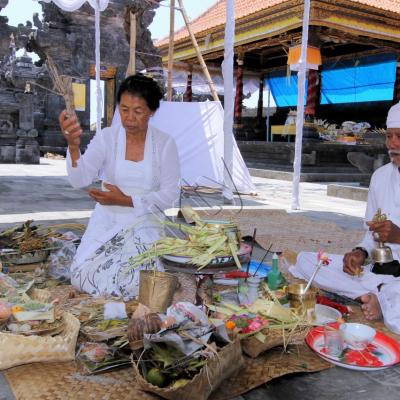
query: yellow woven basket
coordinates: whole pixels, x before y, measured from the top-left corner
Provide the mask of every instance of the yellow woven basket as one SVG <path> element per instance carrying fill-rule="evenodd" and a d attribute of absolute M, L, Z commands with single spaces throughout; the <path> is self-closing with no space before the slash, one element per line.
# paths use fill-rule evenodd
<path fill-rule="evenodd" d="M 19 365 L 37 362 L 51 362 L 70 361 L 75 359 L 75 348 L 80 326 L 79 320 L 69 313 L 64 312 L 62 317 L 64 318 L 65 328 L 63 332 L 56 336 L 27 336 L 9 333 L 0 333 L 0 370 L 2 370 Z"/>

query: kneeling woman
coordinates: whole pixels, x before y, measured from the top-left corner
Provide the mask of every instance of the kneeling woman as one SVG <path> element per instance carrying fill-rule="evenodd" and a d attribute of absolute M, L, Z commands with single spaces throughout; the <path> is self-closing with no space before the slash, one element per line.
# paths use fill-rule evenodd
<path fill-rule="evenodd" d="M 76 117 L 68 117 L 65 111 L 60 114 L 60 125 L 64 136 L 68 143 L 67 168 L 70 184 L 76 188 L 86 187 L 99 178 L 103 181 L 101 190 L 90 188 L 89 193 L 97 202 L 71 268 L 71 280 L 73 285 L 79 289 L 94 295 L 112 294 L 128 299 L 138 295 L 139 271 L 129 269 L 129 258 L 143 252 L 160 237 L 162 229 L 160 222 L 163 210 L 174 206 L 179 195 L 179 161 L 175 142 L 171 137 L 155 128 L 149 126 L 149 120 L 159 107 L 162 94 L 157 82 L 150 78 L 139 74 L 126 78 L 120 86 L 117 97 L 121 119 L 121 125 L 105 128 L 95 135 L 84 154 L 81 154 L 79 148 L 82 131 Z M 147 268 L 152 266 L 145 265 L 140 268 Z"/>

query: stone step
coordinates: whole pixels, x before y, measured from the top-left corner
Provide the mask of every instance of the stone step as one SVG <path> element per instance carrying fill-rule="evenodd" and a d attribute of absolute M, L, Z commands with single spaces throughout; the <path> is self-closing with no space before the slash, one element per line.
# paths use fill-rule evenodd
<path fill-rule="evenodd" d="M 332 164 L 324 166 L 302 166 L 302 172 L 313 173 L 341 173 L 356 174 L 361 173 L 356 168 L 350 165 L 342 164 Z M 248 168 L 263 169 L 280 171 L 289 172 L 293 172 L 293 165 L 278 164 L 272 163 L 264 163 L 248 161 L 246 159 L 246 164 Z"/>
<path fill-rule="evenodd" d="M 368 187 L 356 186 L 345 185 L 335 184 L 329 184 L 327 187 L 327 195 L 330 196 L 340 198 L 355 200 L 363 201 L 367 201 L 368 195 Z"/>
<path fill-rule="evenodd" d="M 368 182 L 370 177 L 368 174 L 356 173 L 358 174 L 350 173 L 309 172 L 301 172 L 300 179 L 301 182 Z M 263 178 L 283 180 L 290 181 L 293 179 L 293 172 L 285 171 L 281 171 L 269 169 L 263 169 L 249 168 L 250 175 L 254 177 L 259 177 Z"/>

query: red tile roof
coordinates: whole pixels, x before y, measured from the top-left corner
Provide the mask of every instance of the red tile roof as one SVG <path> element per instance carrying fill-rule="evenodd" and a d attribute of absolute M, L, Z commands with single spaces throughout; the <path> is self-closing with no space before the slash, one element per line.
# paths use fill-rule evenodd
<path fill-rule="evenodd" d="M 400 0 L 350 0 L 353 2 L 360 3 L 364 5 L 381 9 L 387 11 L 395 12 L 396 13 L 400 13 Z"/>
<path fill-rule="evenodd" d="M 195 34 L 201 32 L 206 31 L 214 27 L 225 24 L 226 18 L 226 0 L 220 0 L 195 19 L 191 21 L 191 25 L 192 29 Z M 288 0 L 235 0 L 235 20 L 267 8 L 283 3 Z M 189 36 L 186 27 L 183 27 L 175 32 L 175 42 Z M 168 37 L 159 40 L 155 43 L 158 48 L 168 42 Z"/>
<path fill-rule="evenodd" d="M 195 34 L 206 31 L 212 28 L 219 26 L 224 25 L 226 20 L 226 0 L 219 0 L 216 4 L 212 6 L 202 14 L 195 19 L 191 21 L 191 25 L 192 29 Z M 289 0 L 235 0 L 235 17 L 237 20 L 241 18 L 268 8 L 284 3 Z M 365 5 L 400 14 L 400 0 L 350 0 L 350 2 L 359 3 Z M 189 36 L 186 27 L 183 27 L 175 32 L 175 42 L 180 40 Z M 160 47 L 168 43 L 168 37 L 156 41 L 155 46 Z"/>

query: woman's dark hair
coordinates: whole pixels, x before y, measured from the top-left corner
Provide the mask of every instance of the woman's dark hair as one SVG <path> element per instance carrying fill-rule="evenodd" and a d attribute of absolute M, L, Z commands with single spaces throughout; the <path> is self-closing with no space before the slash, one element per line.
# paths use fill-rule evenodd
<path fill-rule="evenodd" d="M 155 111 L 159 108 L 160 104 L 160 100 L 163 98 L 163 94 L 157 82 L 153 79 L 142 74 L 138 73 L 128 77 L 121 83 L 117 95 L 117 102 L 120 103 L 121 98 L 124 93 L 129 93 L 130 95 L 142 98 L 146 101 L 147 105 L 151 111 Z"/>

